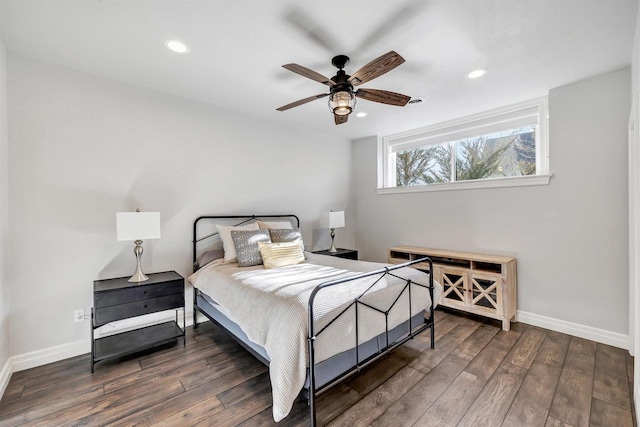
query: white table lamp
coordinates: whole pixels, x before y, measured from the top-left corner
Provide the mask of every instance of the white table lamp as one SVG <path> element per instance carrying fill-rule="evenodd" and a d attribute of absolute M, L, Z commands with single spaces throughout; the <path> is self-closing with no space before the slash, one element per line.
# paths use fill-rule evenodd
<path fill-rule="evenodd" d="M 116 212 L 117 228 L 117 241 L 134 241 L 135 244 L 134 253 L 136 257 L 137 265 L 135 273 L 128 281 L 131 282 L 141 282 L 149 279 L 142 271 L 141 266 L 141 257 L 143 252 L 142 243 L 142 239 L 157 239 L 161 237 L 160 216 L 160 212 Z"/>
<path fill-rule="evenodd" d="M 335 228 L 340 228 L 345 227 L 345 218 L 344 211 L 330 211 L 328 218 L 328 227 L 331 231 L 331 238 L 332 240 L 331 247 L 329 250 L 330 253 L 336 253 L 337 251 L 334 243 L 335 233 Z"/>

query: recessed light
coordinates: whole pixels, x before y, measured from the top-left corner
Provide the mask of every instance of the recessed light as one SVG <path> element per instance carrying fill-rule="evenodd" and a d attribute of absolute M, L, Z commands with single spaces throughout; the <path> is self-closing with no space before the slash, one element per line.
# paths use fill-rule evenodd
<path fill-rule="evenodd" d="M 487 70 L 485 69 L 476 69 L 467 74 L 467 78 L 472 79 L 474 79 L 482 77 L 486 75 L 487 74 Z"/>
<path fill-rule="evenodd" d="M 182 42 L 181 42 L 177 40 L 168 40 L 166 41 L 165 42 L 165 46 L 170 50 L 174 52 L 183 54 L 188 53 L 189 53 L 190 50 L 188 46 Z"/>
<path fill-rule="evenodd" d="M 367 116 L 367 113 L 365 112 L 358 112 L 356 115 L 356 117 L 362 118 Z"/>

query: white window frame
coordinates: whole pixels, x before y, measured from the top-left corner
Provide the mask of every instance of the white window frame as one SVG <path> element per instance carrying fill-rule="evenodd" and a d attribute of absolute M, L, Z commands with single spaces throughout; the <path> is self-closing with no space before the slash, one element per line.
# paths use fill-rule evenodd
<path fill-rule="evenodd" d="M 548 185 L 551 177 L 549 168 L 548 96 L 540 98 L 422 128 L 378 138 L 378 194 L 389 194 L 413 192 L 456 190 L 467 189 L 544 185 Z M 483 179 L 400 187 L 396 187 L 396 152 L 421 147 L 455 141 L 462 139 L 480 136 L 496 132 L 534 124 L 538 126 L 536 137 L 536 175 Z"/>

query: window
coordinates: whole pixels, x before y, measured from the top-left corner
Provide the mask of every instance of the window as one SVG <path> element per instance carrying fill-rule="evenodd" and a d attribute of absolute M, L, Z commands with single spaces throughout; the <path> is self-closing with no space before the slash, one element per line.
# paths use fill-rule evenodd
<path fill-rule="evenodd" d="M 413 191 L 424 191 L 548 184 L 550 178 L 548 168 L 547 119 L 546 97 L 414 131 L 383 137 L 379 145 L 379 194 Z"/>

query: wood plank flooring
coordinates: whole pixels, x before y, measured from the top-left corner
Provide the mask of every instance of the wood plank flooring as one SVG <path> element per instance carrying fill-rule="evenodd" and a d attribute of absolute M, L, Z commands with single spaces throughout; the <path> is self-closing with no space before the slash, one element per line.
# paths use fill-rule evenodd
<path fill-rule="evenodd" d="M 501 331 L 499 322 L 438 310 L 436 314 L 436 348 L 431 351 L 428 332 L 412 341 L 351 379 L 333 388 L 318 399 L 318 419 L 321 425 L 353 427 L 410 426 L 459 426 L 622 427 L 635 425 L 632 403 L 633 358 L 624 350 L 519 323 L 509 332 Z M 197 329 L 188 328 L 186 347 L 181 342 L 131 357 L 97 364 L 95 374 L 90 373 L 89 356 L 85 355 L 14 374 L 0 403 L 0 426 L 264 426 L 306 426 L 309 422 L 306 402 L 298 401 L 287 418 L 277 425 L 272 419 L 270 382 L 267 369 L 213 324 L 204 323 Z"/>

